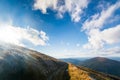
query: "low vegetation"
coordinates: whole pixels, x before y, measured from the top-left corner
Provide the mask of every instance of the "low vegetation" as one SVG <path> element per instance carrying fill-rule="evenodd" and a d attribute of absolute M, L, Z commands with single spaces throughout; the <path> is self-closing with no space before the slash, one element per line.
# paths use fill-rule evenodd
<path fill-rule="evenodd" d="M 71 64 L 69 64 L 68 69 L 68 71 L 70 76 L 70 80 L 92 80 L 89 75 L 86 71 L 82 70 L 79 68 Z"/>

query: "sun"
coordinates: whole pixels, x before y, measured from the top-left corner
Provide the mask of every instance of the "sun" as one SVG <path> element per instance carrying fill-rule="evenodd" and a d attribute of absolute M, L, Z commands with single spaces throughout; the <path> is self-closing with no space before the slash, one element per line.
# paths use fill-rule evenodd
<path fill-rule="evenodd" d="M 17 44 L 19 44 L 19 41 L 21 38 L 18 34 L 16 29 L 13 27 L 9 25 L 3 25 L 5 26 L 0 26 L 0 41 L 8 43 Z"/>

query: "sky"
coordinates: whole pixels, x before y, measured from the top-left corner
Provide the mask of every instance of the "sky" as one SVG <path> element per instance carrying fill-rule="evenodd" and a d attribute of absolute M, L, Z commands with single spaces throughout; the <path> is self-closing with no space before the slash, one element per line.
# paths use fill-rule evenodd
<path fill-rule="evenodd" d="M 63 58 L 94 57 L 120 57 L 120 0 L 0 0 L 0 41 L 21 46 L 38 51 L 40 52 L 56 58 Z"/>

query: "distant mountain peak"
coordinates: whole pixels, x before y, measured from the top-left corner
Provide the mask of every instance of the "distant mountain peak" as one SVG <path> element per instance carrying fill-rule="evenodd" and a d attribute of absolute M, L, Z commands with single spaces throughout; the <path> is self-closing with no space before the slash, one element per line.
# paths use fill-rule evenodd
<path fill-rule="evenodd" d="M 103 57 L 96 57 L 94 58 L 93 58 L 86 60 L 80 64 L 80 65 L 94 70 L 102 72 L 113 75 L 118 76 L 120 77 L 120 62 L 118 61 Z"/>
<path fill-rule="evenodd" d="M 109 59 L 105 58 L 106 57 L 94 57 L 96 58 L 92 58 L 98 61 L 103 62 Z"/>

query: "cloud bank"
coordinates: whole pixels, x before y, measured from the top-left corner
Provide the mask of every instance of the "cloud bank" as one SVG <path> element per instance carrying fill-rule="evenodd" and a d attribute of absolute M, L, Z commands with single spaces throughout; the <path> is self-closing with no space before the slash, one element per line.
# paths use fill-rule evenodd
<path fill-rule="evenodd" d="M 120 2 L 116 2 L 116 4 L 110 6 L 106 9 L 104 9 L 100 12 L 102 13 L 98 13 L 94 15 L 90 18 L 88 19 L 84 22 L 82 27 L 83 31 L 85 31 L 88 37 L 88 43 L 83 46 L 84 48 L 91 49 L 100 49 L 104 47 L 104 45 L 108 44 L 112 44 L 119 43 L 120 41 L 120 27 L 119 23 L 117 26 L 112 26 L 114 27 L 103 29 L 104 27 L 104 23 L 105 24 L 110 21 L 107 19 L 110 19 L 111 16 L 114 16 L 114 12 L 118 9 L 120 8 Z M 101 30 L 102 28 L 103 30 Z"/>
<path fill-rule="evenodd" d="M 45 13 L 46 15 L 47 11 L 48 8 L 57 12 L 57 16 L 60 18 L 63 18 L 64 13 L 67 13 L 65 12 L 69 13 L 70 17 L 71 15 L 71 20 L 75 22 L 79 22 L 81 17 L 80 16 L 83 12 L 83 8 L 84 10 L 87 6 L 89 2 L 87 1 L 89 0 L 35 0 L 34 7 L 35 10 L 41 10 L 44 15 Z"/>
<path fill-rule="evenodd" d="M 45 32 L 43 31 L 39 31 L 35 29 L 28 27 L 29 28 L 16 27 L 9 24 L 0 24 L 0 41 L 1 41 L 13 44 L 22 46 L 26 46 L 24 42 L 24 40 L 29 42 L 33 45 L 38 46 L 39 45 L 43 46 L 46 45 L 46 41 L 50 40 L 49 39 Z"/>

